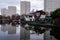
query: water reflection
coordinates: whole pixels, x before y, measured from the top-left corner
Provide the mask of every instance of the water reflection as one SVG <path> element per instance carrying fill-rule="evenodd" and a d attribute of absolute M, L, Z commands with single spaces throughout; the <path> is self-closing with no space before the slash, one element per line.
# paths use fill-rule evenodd
<path fill-rule="evenodd" d="M 20 40 L 20 26 L 18 25 L 19 26 L 15 26 L 4 24 L 6 25 L 1 25 L 0 28 L 0 40 Z"/>
<path fill-rule="evenodd" d="M 20 38 L 20 40 L 44 40 L 44 34 L 41 34 L 37 35 L 35 31 L 31 29 L 29 29 L 30 27 L 34 28 L 34 26 L 25 25 L 21 25 L 20 30 L 20 35 L 21 33 Z M 37 26 L 36 25 L 36 27 L 37 27 Z"/>
<path fill-rule="evenodd" d="M 22 27 L 20 27 L 20 40 L 30 40 L 30 30 L 28 30 Z"/>
<path fill-rule="evenodd" d="M 43 40 L 44 34 L 40 34 L 38 35 L 34 31 L 31 30 L 29 30 L 29 28 L 28 27 L 31 27 L 31 26 L 25 26 L 25 25 L 22 26 L 22 25 L 11 25 L 11 24 L 2 24 L 0 25 L 0 40 Z M 27 29 L 26 29 L 27 28 Z"/>

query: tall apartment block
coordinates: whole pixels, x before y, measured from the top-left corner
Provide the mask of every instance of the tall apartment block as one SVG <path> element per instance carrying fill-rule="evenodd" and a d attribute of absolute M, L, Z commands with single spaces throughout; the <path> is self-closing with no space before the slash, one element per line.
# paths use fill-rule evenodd
<path fill-rule="evenodd" d="M 60 8 L 60 0 L 44 0 L 44 11 L 49 12 L 56 10 L 58 8 Z M 49 13 L 49 15 L 50 15 L 50 14 Z"/>
<path fill-rule="evenodd" d="M 16 6 L 8 6 L 8 10 L 9 14 L 6 15 L 10 15 L 10 16 L 14 14 L 16 14 Z"/>
<path fill-rule="evenodd" d="M 20 6 L 21 10 L 21 14 L 26 14 L 30 13 L 30 2 L 28 1 L 21 1 Z"/>

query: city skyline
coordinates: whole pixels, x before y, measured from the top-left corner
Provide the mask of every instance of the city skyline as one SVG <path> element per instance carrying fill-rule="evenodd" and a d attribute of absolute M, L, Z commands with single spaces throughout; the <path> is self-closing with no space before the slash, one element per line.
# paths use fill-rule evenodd
<path fill-rule="evenodd" d="M 16 6 L 8 6 L 6 10 L 6 8 L 2 8 L 1 11 L 1 15 L 6 16 L 11 16 L 15 14 L 16 14 Z"/>
<path fill-rule="evenodd" d="M 17 13 L 20 13 L 20 2 L 21 0 L 9 0 L 3 1 L 5 0 L 0 0 L 0 10 L 3 8 L 7 8 L 9 6 L 16 6 L 17 8 Z M 44 3 L 43 0 L 32 0 L 34 1 L 30 0 L 29 1 L 31 2 L 31 10 L 34 9 L 43 9 L 44 5 L 43 7 Z M 23 0 L 24 1 L 26 0 Z M 37 6 L 37 4 L 38 4 L 38 5 Z M 41 6 L 41 4 L 42 4 L 42 5 Z M 0 12 L 0 14 L 1 14 L 1 13 Z M 27 1 L 28 1 L 28 0 L 27 0 Z"/>

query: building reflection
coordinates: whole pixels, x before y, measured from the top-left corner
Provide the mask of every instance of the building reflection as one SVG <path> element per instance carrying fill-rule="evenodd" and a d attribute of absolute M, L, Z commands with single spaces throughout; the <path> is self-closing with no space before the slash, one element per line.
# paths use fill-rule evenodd
<path fill-rule="evenodd" d="M 6 32 L 6 28 L 7 30 L 6 26 L 7 25 L 1 25 L 1 31 Z"/>
<path fill-rule="evenodd" d="M 30 40 L 30 30 L 28 30 L 24 28 L 26 26 L 21 26 L 20 29 L 20 40 Z"/>
<path fill-rule="evenodd" d="M 9 25 L 5 24 L 7 25 L 1 25 L 1 31 L 6 32 L 7 30 L 8 34 L 16 34 L 16 26 Z"/>

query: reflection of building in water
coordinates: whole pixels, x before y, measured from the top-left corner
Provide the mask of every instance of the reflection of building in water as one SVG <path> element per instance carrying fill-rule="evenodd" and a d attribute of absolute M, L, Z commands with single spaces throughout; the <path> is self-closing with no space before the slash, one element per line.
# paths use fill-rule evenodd
<path fill-rule="evenodd" d="M 16 34 L 16 27 L 10 27 L 8 30 L 8 34 Z"/>
<path fill-rule="evenodd" d="M 26 28 L 20 27 L 20 40 L 29 40 L 30 38 L 30 31 L 25 29 Z"/>
<path fill-rule="evenodd" d="M 6 29 L 6 25 L 1 25 L 1 31 L 6 32 L 7 28 Z"/>
<path fill-rule="evenodd" d="M 1 31 L 5 31 L 3 32 L 8 31 L 8 34 L 16 34 L 16 27 L 12 27 L 12 25 L 1 25 Z"/>

